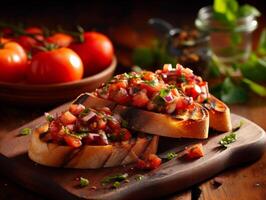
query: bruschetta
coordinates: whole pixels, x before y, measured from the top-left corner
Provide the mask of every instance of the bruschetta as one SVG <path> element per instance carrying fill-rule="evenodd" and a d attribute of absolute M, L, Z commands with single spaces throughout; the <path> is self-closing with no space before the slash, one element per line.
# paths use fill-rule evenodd
<path fill-rule="evenodd" d="M 174 85 L 185 95 L 192 98 L 196 102 L 202 105 L 209 111 L 210 127 L 215 130 L 224 132 L 229 131 L 232 129 L 231 119 L 230 114 L 230 110 L 227 105 L 209 93 L 207 81 L 203 81 L 201 77 L 194 75 L 192 70 L 188 68 L 185 68 L 181 65 L 177 63 L 176 68 L 172 68 L 172 65 L 168 64 L 165 64 L 162 70 L 156 70 L 156 74 L 162 77 L 162 78 L 166 83 Z"/>
<path fill-rule="evenodd" d="M 125 126 L 117 114 L 114 116 L 109 108 L 105 107 L 96 110 L 96 109 L 87 108 L 83 105 L 79 104 L 72 104 L 67 111 L 63 112 L 57 116 L 52 116 L 46 113 L 47 122 L 34 130 L 31 139 L 28 152 L 30 159 L 40 164 L 53 167 L 78 168 L 83 169 L 92 169 L 104 167 L 112 167 L 132 163 L 138 161 L 138 159 L 145 159 L 151 154 L 155 154 L 157 150 L 159 136 L 149 135 L 130 131 Z"/>
<path fill-rule="evenodd" d="M 104 84 L 94 92 L 81 95 L 74 103 L 81 103 L 89 107 L 95 108 L 105 106 L 109 107 L 113 112 L 119 114 L 123 119 L 127 120 L 130 128 L 134 130 L 156 135 L 177 138 L 208 138 L 209 120 L 209 116 L 207 110 L 201 105 L 193 101 L 193 97 L 187 97 L 178 91 L 175 86 L 167 84 L 164 82 L 160 75 L 147 71 L 143 71 L 141 72 L 134 72 L 121 74 L 116 76 L 107 83 Z"/>

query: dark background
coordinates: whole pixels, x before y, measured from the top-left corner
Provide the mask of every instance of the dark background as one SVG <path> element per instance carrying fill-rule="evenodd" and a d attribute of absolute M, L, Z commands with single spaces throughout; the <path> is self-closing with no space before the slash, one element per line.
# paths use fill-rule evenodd
<path fill-rule="evenodd" d="M 65 1 L 39 0 L 28 0 L 18 1 L 10 0 L 5 3 L 1 1 L 1 6 L 0 19 L 11 22 L 22 22 L 31 25 L 44 25 L 53 28 L 60 24 L 70 28 L 74 25 L 79 24 L 87 28 L 92 28 L 103 29 L 107 27 L 119 25 L 124 23 L 129 24 L 133 23 L 140 26 L 144 24 L 149 17 L 161 17 L 171 22 L 176 25 L 181 25 L 185 23 L 193 24 L 193 21 L 196 16 L 197 12 L 201 7 L 212 4 L 213 0 L 156 0 L 152 1 L 136 0 L 112 1 L 104 1 L 100 0 L 96 1 L 81 1 L 77 0 Z M 239 0 L 240 4 L 249 3 L 255 6 L 264 14 L 266 10 L 266 4 L 264 0 Z"/>

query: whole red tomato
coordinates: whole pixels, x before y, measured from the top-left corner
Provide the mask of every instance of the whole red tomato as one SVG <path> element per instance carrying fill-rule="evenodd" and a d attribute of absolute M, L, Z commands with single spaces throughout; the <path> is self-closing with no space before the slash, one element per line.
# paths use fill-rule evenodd
<path fill-rule="evenodd" d="M 48 84 L 66 82 L 78 80 L 82 79 L 83 73 L 83 65 L 81 60 L 79 56 L 72 50 L 68 48 L 61 48 L 48 51 L 42 51 L 33 56 L 31 64 L 28 68 L 27 77 L 28 82 L 38 84 Z"/>
<path fill-rule="evenodd" d="M 38 41 L 36 40 L 42 41 L 44 40 L 43 33 L 42 29 L 41 29 L 37 27 L 32 27 L 25 29 L 25 32 L 30 34 L 34 34 L 36 38 L 35 40 L 34 38 L 24 35 L 19 36 L 16 41 L 27 51 L 31 51 L 33 47 L 38 46 L 40 45 Z"/>
<path fill-rule="evenodd" d="M 73 43 L 70 46 L 71 50 L 72 49 L 79 55 L 83 62 L 85 72 L 85 76 L 87 76 L 95 74 L 101 71 L 110 65 L 114 56 L 114 51 L 113 46 L 110 40 L 104 35 L 100 33 L 94 32 L 85 32 L 84 35 L 84 42 L 78 43 L 79 42 Z"/>
<path fill-rule="evenodd" d="M 56 33 L 46 38 L 46 40 L 48 43 L 52 43 L 55 44 L 60 47 L 68 47 L 71 43 L 73 41 L 73 37 L 67 34 L 63 33 Z"/>
<path fill-rule="evenodd" d="M 24 78 L 27 66 L 27 56 L 25 52 L 21 46 L 18 43 L 12 42 L 7 41 L 9 40 L 1 39 L 0 48 L 0 81 L 7 82 L 16 82 L 20 81 Z"/>

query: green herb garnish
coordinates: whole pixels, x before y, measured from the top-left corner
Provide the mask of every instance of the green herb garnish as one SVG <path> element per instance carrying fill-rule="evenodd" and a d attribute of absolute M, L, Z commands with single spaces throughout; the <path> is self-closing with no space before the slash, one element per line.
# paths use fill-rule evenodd
<path fill-rule="evenodd" d="M 242 126 L 245 123 L 243 122 L 245 121 L 241 120 L 238 126 L 234 128 L 233 128 L 232 132 L 228 135 L 224 136 L 219 142 L 219 143 L 223 148 L 227 148 L 229 144 L 230 144 L 236 141 L 237 137 L 236 133 L 235 132 L 239 130 Z"/>
<path fill-rule="evenodd" d="M 116 188 L 120 187 L 121 183 L 119 181 L 115 181 L 113 184 L 113 187 Z"/>
<path fill-rule="evenodd" d="M 220 140 L 219 143 L 223 148 L 227 148 L 229 144 L 230 144 L 236 141 L 237 138 L 235 133 L 230 133 L 232 134 L 227 135 Z"/>
<path fill-rule="evenodd" d="M 153 80 L 149 81 L 143 81 L 150 86 L 154 87 L 155 86 L 156 86 L 157 81 Z"/>
<path fill-rule="evenodd" d="M 120 182 L 124 180 L 128 177 L 128 174 L 126 173 L 124 174 L 119 174 L 105 177 L 101 182 L 103 185 L 110 184 L 108 183 L 116 182 L 116 181 Z"/>
<path fill-rule="evenodd" d="M 22 130 L 21 128 L 20 134 L 21 136 L 25 136 L 31 134 L 32 130 L 31 128 L 23 128 Z"/>
<path fill-rule="evenodd" d="M 160 97 L 162 97 L 163 98 L 169 94 L 170 90 L 171 89 L 165 88 L 167 89 L 161 89 L 160 91 L 160 95 L 159 93 Z"/>
<path fill-rule="evenodd" d="M 47 113 L 45 113 L 45 117 L 48 122 L 50 122 L 54 120 L 54 118 L 51 114 Z"/>
<path fill-rule="evenodd" d="M 171 160 L 176 157 L 177 157 L 177 153 L 173 152 L 169 152 L 168 154 L 167 152 L 167 160 Z"/>
<path fill-rule="evenodd" d="M 79 186 L 81 187 L 85 187 L 89 185 L 89 180 L 85 178 L 81 177 L 79 179 L 80 181 Z"/>

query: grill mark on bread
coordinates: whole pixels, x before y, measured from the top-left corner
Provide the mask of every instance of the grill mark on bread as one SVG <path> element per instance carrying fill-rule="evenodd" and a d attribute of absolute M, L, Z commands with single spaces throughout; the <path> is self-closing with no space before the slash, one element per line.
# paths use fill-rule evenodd
<path fill-rule="evenodd" d="M 79 157 L 80 152 L 81 154 L 84 149 L 84 146 L 79 147 L 81 148 L 75 149 L 75 148 L 68 153 L 64 156 L 62 164 L 59 166 L 63 167 L 67 166 L 69 162 L 71 162 L 73 158 L 77 157 L 78 155 Z"/>

